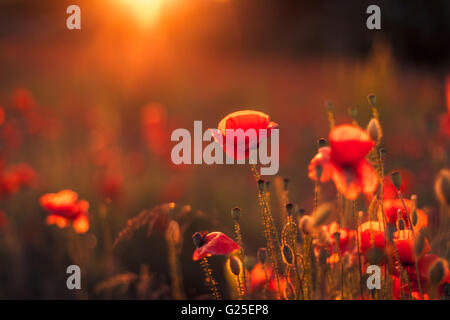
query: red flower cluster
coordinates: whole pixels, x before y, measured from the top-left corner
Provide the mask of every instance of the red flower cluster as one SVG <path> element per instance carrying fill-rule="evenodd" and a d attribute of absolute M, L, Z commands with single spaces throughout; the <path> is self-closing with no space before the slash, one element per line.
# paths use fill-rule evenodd
<path fill-rule="evenodd" d="M 356 199 L 361 192 L 368 195 L 372 194 L 375 191 L 378 184 L 378 177 L 375 171 L 365 157 L 375 144 L 366 132 L 357 126 L 349 125 L 341 125 L 332 129 L 329 135 L 330 147 L 320 147 L 317 155 L 312 159 L 308 168 L 309 173 L 308 176 L 313 180 L 323 182 L 327 181 L 331 178 L 334 182 L 338 191 L 342 193 L 348 199 Z"/>
<path fill-rule="evenodd" d="M 89 215 L 88 211 L 89 207 L 89 203 L 85 200 L 78 200 L 78 194 L 71 190 L 63 190 L 57 193 L 49 193 L 41 196 L 40 201 L 41 206 L 49 212 L 47 219 L 47 224 L 56 224 L 58 227 L 63 228 L 71 224 L 77 233 L 84 233 L 88 231 L 89 227 Z"/>

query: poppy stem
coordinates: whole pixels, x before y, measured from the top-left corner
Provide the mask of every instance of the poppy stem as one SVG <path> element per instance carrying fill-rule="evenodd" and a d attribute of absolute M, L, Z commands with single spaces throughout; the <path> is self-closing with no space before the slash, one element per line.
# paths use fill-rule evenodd
<path fill-rule="evenodd" d="M 242 288 L 243 292 L 243 296 L 245 296 L 247 292 L 247 280 L 245 264 L 245 254 L 243 246 L 242 234 L 239 222 L 235 220 L 234 225 L 234 232 L 238 243 L 241 249 L 239 254 L 243 265 L 243 270 L 242 274 L 243 286 Z M 241 276 L 237 276 L 238 278 Z"/>
<path fill-rule="evenodd" d="M 169 251 L 168 255 L 170 274 L 172 285 L 172 293 L 174 298 L 178 300 L 183 300 L 185 297 L 183 293 L 184 292 L 181 275 L 180 267 L 179 262 L 178 250 L 177 244 L 170 240 L 167 240 L 168 251 Z"/>
<path fill-rule="evenodd" d="M 356 232 L 357 249 L 358 261 L 359 281 L 361 299 L 364 300 L 364 295 L 362 279 L 363 279 L 362 274 L 362 267 L 361 260 L 360 247 L 359 236 L 359 232 Z M 359 220 L 359 216 L 356 210 L 356 201 L 357 200 L 353 201 L 353 211 L 355 219 L 356 225 L 356 230 L 358 230 Z"/>
<path fill-rule="evenodd" d="M 217 285 L 218 285 L 217 281 L 213 278 L 212 273 L 212 271 L 209 265 L 208 259 L 205 256 L 201 261 L 200 263 L 203 269 L 206 279 L 205 279 L 207 284 L 210 289 L 212 296 L 217 300 L 221 300 L 221 297 L 218 290 Z"/>
<path fill-rule="evenodd" d="M 400 189 L 397 189 L 398 194 L 406 213 L 406 215 L 408 219 L 408 224 L 409 224 L 412 235 L 412 239 L 415 247 L 416 242 L 415 241 L 414 229 L 411 217 L 410 216 L 409 211 L 404 201 L 402 193 L 401 193 Z M 418 287 L 421 299 L 422 301 L 424 298 L 420 281 L 419 271 L 417 259 L 415 252 L 413 253 L 415 266 L 417 281 Z"/>

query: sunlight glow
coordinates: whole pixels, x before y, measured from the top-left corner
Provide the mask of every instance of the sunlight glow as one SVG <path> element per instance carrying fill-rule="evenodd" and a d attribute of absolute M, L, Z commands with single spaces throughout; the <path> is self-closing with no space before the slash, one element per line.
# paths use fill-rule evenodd
<path fill-rule="evenodd" d="M 125 10 L 130 10 L 132 14 L 136 17 L 136 21 L 143 27 L 151 27 L 155 26 L 158 21 L 163 6 L 174 1 L 172 0 L 116 0 L 119 4 L 123 6 Z"/>

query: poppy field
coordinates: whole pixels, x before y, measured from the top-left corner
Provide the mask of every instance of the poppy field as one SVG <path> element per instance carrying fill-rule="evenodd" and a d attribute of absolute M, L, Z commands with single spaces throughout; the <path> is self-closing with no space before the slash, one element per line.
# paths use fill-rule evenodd
<path fill-rule="evenodd" d="M 382 31 L 366 31 L 364 6 L 359 15 L 337 18 L 336 32 L 347 32 L 346 24 L 361 20 L 352 45 L 318 26 L 314 21 L 329 7 L 292 2 L 292 6 L 241 4 L 234 0 L 188 1 L 137 0 L 135 5 L 116 0 L 107 5 L 100 1 L 81 1 L 81 30 L 68 30 L 65 24 L 67 3 L 43 1 L 41 6 L 13 0 L 0 5 L 0 288 L 0 299 L 192 299 L 281 300 L 444 300 L 450 297 L 450 60 L 447 55 L 429 56 L 432 36 L 411 40 L 425 58 L 418 59 Z M 203 130 L 214 129 L 210 142 L 228 157 L 245 163 L 210 163 L 205 160 L 174 163 L 172 132 L 181 128 L 194 136 L 193 121 L 202 121 Z M 277 174 L 262 174 L 262 163 L 249 163 L 249 153 L 268 145 L 259 132 L 252 141 L 217 142 L 228 135 L 227 130 L 264 130 Z M 79 284 L 70 288 L 68 266 L 78 266 L 80 273 Z M 295 9 L 302 13 L 303 21 L 289 13 Z M 411 20 L 418 30 L 427 23 Z M 387 13 L 387 29 L 395 19 Z M 450 12 L 450 7 L 442 2 L 442 12 Z M 315 41 L 304 30 L 318 34 Z M 437 24 L 450 34 L 450 25 L 442 25 Z"/>

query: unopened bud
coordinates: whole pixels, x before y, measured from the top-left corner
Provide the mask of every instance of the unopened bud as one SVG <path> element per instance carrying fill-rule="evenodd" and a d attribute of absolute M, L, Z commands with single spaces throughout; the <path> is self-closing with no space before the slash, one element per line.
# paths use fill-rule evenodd
<path fill-rule="evenodd" d="M 318 140 L 318 148 L 326 147 L 328 144 L 326 140 L 327 139 L 322 138 Z"/>
<path fill-rule="evenodd" d="M 237 222 L 239 222 L 241 215 L 241 210 L 240 208 L 236 206 L 237 207 L 232 208 L 231 213 L 232 219 Z"/>
<path fill-rule="evenodd" d="M 194 233 L 192 237 L 193 241 L 194 244 L 196 248 L 198 248 L 202 246 L 203 244 L 203 237 L 201 233 L 197 232 L 195 233 Z"/>
<path fill-rule="evenodd" d="M 424 250 L 425 246 L 425 237 L 423 233 L 424 232 L 419 232 L 419 233 L 415 239 L 414 248 L 415 254 L 418 258 L 421 255 Z"/>
<path fill-rule="evenodd" d="M 445 273 L 445 270 L 444 265 L 441 259 L 438 260 L 433 266 L 430 271 L 430 282 L 435 286 L 439 284 L 441 284 L 440 283 L 444 277 Z"/>
<path fill-rule="evenodd" d="M 347 110 L 349 115 L 354 119 L 356 119 L 358 115 L 358 112 L 356 107 L 352 106 L 351 108 L 350 106 Z"/>
<path fill-rule="evenodd" d="M 258 248 L 257 257 L 258 261 L 262 264 L 264 264 L 266 260 L 267 256 L 267 252 L 266 248 L 260 248 L 259 250 Z"/>
<path fill-rule="evenodd" d="M 229 261 L 229 266 L 232 273 L 237 276 L 240 274 L 241 270 L 241 264 L 242 264 L 239 258 L 235 256 L 230 256 Z"/>
<path fill-rule="evenodd" d="M 372 118 L 369 122 L 366 129 L 367 132 L 372 141 L 374 141 L 378 145 L 382 137 L 382 129 L 380 124 L 378 120 L 374 118 Z"/>
<path fill-rule="evenodd" d="M 282 250 L 283 255 L 283 259 L 286 264 L 291 265 L 293 262 L 293 254 L 292 250 L 287 244 L 283 245 Z"/>
<path fill-rule="evenodd" d="M 392 171 L 391 178 L 393 183 L 397 190 L 400 191 L 401 183 L 401 175 L 399 171 L 394 171 L 393 173 Z"/>
<path fill-rule="evenodd" d="M 312 220 L 314 220 L 308 215 L 304 215 L 300 220 L 299 225 L 300 229 L 305 235 L 309 235 L 312 232 L 313 228 L 313 224 Z"/>
<path fill-rule="evenodd" d="M 288 178 L 284 178 L 283 181 L 283 185 L 284 191 L 287 191 L 288 190 L 288 186 L 290 181 Z"/>
<path fill-rule="evenodd" d="M 369 94 L 367 97 L 369 104 L 373 107 L 377 106 L 376 105 L 376 95 L 372 93 L 373 94 Z"/>
<path fill-rule="evenodd" d="M 294 207 L 292 203 L 287 203 L 286 206 L 286 210 L 288 215 L 291 216 L 293 212 L 293 207 Z"/>
<path fill-rule="evenodd" d="M 260 179 L 257 181 L 259 192 L 262 193 L 264 192 L 264 188 L 265 184 L 264 180 Z"/>
<path fill-rule="evenodd" d="M 448 169 L 442 169 L 439 173 L 435 182 L 435 193 L 438 200 L 443 204 L 450 205 L 450 170 Z"/>

